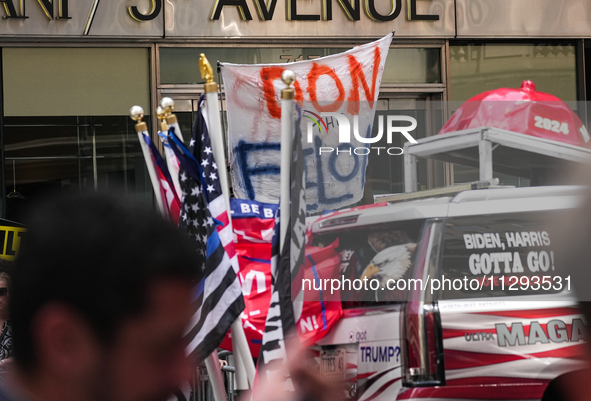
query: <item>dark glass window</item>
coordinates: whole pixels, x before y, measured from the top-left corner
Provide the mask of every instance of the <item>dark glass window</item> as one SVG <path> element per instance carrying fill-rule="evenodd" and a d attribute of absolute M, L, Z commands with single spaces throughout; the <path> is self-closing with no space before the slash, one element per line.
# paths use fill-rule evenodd
<path fill-rule="evenodd" d="M 172 47 L 161 47 L 159 52 L 160 62 L 160 84 L 200 84 L 204 82 L 197 67 L 200 54 L 204 53 L 212 63 L 219 61 L 240 64 L 285 63 L 296 61 L 309 60 L 344 52 L 349 48 L 268 48 L 262 47 L 216 48 Z M 441 83 L 441 48 L 390 48 L 382 80 L 382 84 L 400 84 L 419 83 L 426 84 Z M 217 75 L 217 69 L 214 67 L 214 81 L 220 82 Z"/>
<path fill-rule="evenodd" d="M 151 199 L 151 191 L 143 157 L 133 122 L 128 116 L 49 116 L 45 117 L 5 117 L 4 133 L 6 192 L 8 196 L 6 203 L 8 220 L 21 221 L 23 211 L 32 201 L 40 199 L 49 192 L 68 190 L 101 190 L 116 189 L 131 193 L 135 193 L 147 200 Z"/>
<path fill-rule="evenodd" d="M 367 227 L 351 228 L 344 231 L 315 235 L 313 239 L 313 246 L 324 247 L 337 245 L 336 250 L 339 255 L 340 262 L 338 279 L 357 280 L 359 286 L 361 279 L 378 280 L 380 284 L 377 290 L 365 289 L 356 290 L 352 284 L 350 288 L 346 286 L 340 292 L 344 307 L 372 306 L 381 303 L 404 302 L 408 291 L 397 289 L 393 285 L 389 291 L 387 280 L 411 279 L 422 229 L 424 225 L 424 220 L 407 221 L 376 224 Z"/>
<path fill-rule="evenodd" d="M 146 114 L 144 121 L 150 125 L 149 49 L 145 48 L 2 48 L 4 105 L 4 171 L 6 187 L 6 218 L 21 221 L 24 209 L 42 199 L 47 192 L 120 189 L 148 202 L 152 202 L 152 189 L 134 125 L 127 112 L 135 104 L 142 105 Z"/>

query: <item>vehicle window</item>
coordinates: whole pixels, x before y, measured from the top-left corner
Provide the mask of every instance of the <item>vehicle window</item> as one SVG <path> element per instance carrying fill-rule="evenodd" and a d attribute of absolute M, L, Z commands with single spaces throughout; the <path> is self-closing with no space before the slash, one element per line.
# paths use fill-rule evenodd
<path fill-rule="evenodd" d="M 554 224 L 563 212 L 527 213 L 451 218 L 447 220 L 445 232 L 442 262 L 439 277 L 439 299 L 449 299 L 508 296 L 557 293 L 570 288 L 569 278 L 561 276 L 563 272 L 554 245 L 556 241 L 556 234 L 553 230 Z"/>
<path fill-rule="evenodd" d="M 388 280 L 406 279 L 411 277 L 420 236 L 425 220 L 415 220 L 411 221 L 378 224 L 365 227 L 355 228 L 314 236 L 312 246 L 326 247 L 336 243 L 340 261 L 339 274 L 342 285 L 340 293 L 343 307 L 358 307 L 358 306 L 400 302 L 406 300 L 406 292 L 397 289 L 389 290 L 386 284 Z"/>

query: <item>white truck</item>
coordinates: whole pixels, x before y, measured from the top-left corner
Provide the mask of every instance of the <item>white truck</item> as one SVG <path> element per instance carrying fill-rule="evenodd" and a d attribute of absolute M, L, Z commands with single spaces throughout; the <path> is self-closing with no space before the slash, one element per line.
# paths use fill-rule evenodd
<path fill-rule="evenodd" d="M 555 249 L 556 235 L 553 222 L 580 204 L 584 188 L 568 186 L 469 190 L 441 197 L 411 200 L 341 211 L 319 218 L 311 226 L 313 246 L 332 244 L 338 237 L 341 275 L 352 278 L 380 281 L 377 290 L 341 291 L 344 315 L 328 335 L 316 344 L 322 373 L 331 378 L 346 380 L 346 396 L 361 401 L 379 400 L 436 399 L 523 400 L 540 399 L 549 381 L 581 366 L 586 324 L 577 309 L 568 272 L 560 261 L 560 250 Z"/>

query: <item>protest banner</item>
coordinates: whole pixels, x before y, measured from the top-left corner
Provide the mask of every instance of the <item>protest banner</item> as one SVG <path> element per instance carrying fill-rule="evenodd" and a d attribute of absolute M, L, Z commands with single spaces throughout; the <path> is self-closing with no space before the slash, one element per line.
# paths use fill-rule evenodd
<path fill-rule="evenodd" d="M 370 138 L 383 70 L 393 34 L 389 34 L 380 40 L 357 47 L 346 52 L 317 59 L 284 64 L 248 65 L 222 63 L 222 68 L 228 116 L 228 146 L 233 185 L 237 197 L 271 203 L 277 203 L 279 198 L 280 149 L 281 117 L 280 92 L 285 86 L 281 80 L 282 72 L 290 68 L 295 74 L 295 99 L 302 109 L 301 129 L 306 179 L 306 202 L 308 211 L 335 209 L 355 203 L 362 198 L 368 157 L 369 144 L 376 142 Z M 348 138 L 343 139 L 342 128 L 349 124 Z"/>
<path fill-rule="evenodd" d="M 255 358 L 259 355 L 266 318 L 271 298 L 271 243 L 277 205 L 260 203 L 259 202 L 232 198 L 230 201 L 234 235 L 234 241 L 240 267 L 240 275 L 245 303 L 245 309 L 242 314 L 242 322 L 251 353 Z M 300 303 L 301 315 L 296 321 L 296 331 L 301 342 L 306 345 L 310 345 L 324 337 L 336 323 L 342 315 L 341 295 L 339 291 L 323 294 L 312 288 L 305 288 L 303 299 Z M 318 288 L 318 281 L 338 277 L 339 259 L 336 249 L 338 242 L 324 248 L 312 247 L 306 248 L 306 259 L 304 279 L 314 280 L 314 285 Z M 220 347 L 224 349 L 232 350 L 231 336 L 227 335 Z"/>

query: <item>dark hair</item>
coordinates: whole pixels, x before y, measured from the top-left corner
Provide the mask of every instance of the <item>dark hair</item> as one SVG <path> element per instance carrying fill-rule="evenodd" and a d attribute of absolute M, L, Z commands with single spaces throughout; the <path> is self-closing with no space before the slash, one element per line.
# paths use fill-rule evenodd
<path fill-rule="evenodd" d="M 141 314 L 146 306 L 148 298 L 147 289 L 149 284 L 158 279 L 175 278 L 192 280 L 197 277 L 201 261 L 187 237 L 171 224 L 162 219 L 153 208 L 122 195 L 85 194 L 81 195 L 55 198 L 35 208 L 26 222 L 27 228 L 15 265 L 12 278 L 11 319 L 12 323 L 15 361 L 25 370 L 31 370 L 37 361 L 32 339 L 31 322 L 41 307 L 50 302 L 60 302 L 77 310 L 89 323 L 99 338 L 107 344 L 112 340 L 123 319 Z"/>

